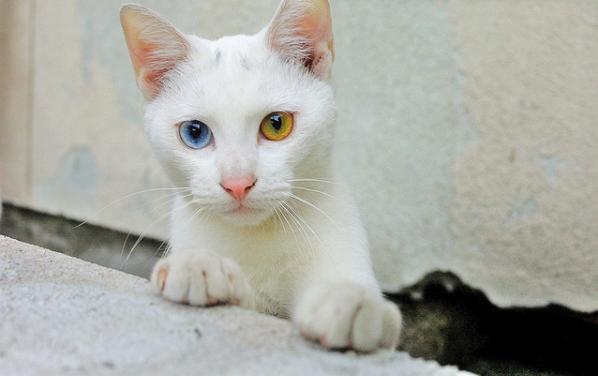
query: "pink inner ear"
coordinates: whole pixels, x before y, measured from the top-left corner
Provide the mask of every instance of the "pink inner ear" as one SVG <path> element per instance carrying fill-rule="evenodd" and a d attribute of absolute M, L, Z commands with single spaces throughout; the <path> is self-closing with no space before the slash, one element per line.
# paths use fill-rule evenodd
<path fill-rule="evenodd" d="M 271 30 L 271 45 L 284 56 L 295 60 L 299 58 L 305 67 L 321 77 L 327 76 L 334 57 L 332 30 L 329 6 L 327 0 L 287 0 L 281 7 L 272 23 Z M 300 42 L 296 44 L 291 43 L 295 37 Z M 307 7 L 306 2 L 310 3 Z"/>
<path fill-rule="evenodd" d="M 187 56 L 188 46 L 183 36 L 169 23 L 147 9 L 136 6 L 131 5 L 123 7 L 121 11 L 121 20 L 132 63 L 136 74 L 138 84 L 146 99 L 153 99 L 160 89 L 164 76 Z"/>
<path fill-rule="evenodd" d="M 168 71 L 168 69 L 165 69 L 161 71 L 149 71 L 143 74 L 143 78 L 145 87 L 152 93 L 152 97 L 156 95 L 159 89 L 161 80 Z"/>
<path fill-rule="evenodd" d="M 133 64 L 138 76 L 138 82 L 147 97 L 152 98 L 157 94 L 161 87 L 162 81 L 165 75 L 184 59 L 186 50 L 180 51 L 178 55 L 160 55 L 161 48 L 168 48 L 168 46 L 161 46 L 155 43 L 143 41 L 138 41 L 137 46 L 130 51 L 133 57 Z"/>
<path fill-rule="evenodd" d="M 173 66 L 164 67 L 160 69 L 151 66 L 156 63 L 152 58 L 153 53 L 159 48 L 153 43 L 140 42 L 138 46 L 131 51 L 134 56 L 133 62 L 135 69 L 138 73 L 138 79 L 143 82 L 139 82 L 144 86 L 144 90 L 149 90 L 152 94 L 152 96 L 156 94 L 159 88 L 160 81 L 163 77 Z"/>
<path fill-rule="evenodd" d="M 313 58 L 309 65 L 313 70 L 322 63 L 322 59 L 326 59 L 329 52 L 333 60 L 334 57 L 333 42 L 330 16 L 329 18 L 324 14 L 317 14 L 306 17 L 301 21 L 301 25 L 300 27 L 304 32 L 305 37 L 312 41 L 313 51 Z"/>
<path fill-rule="evenodd" d="M 132 50 L 132 52 L 135 58 L 135 63 L 136 69 L 144 66 L 148 63 L 147 58 L 157 47 L 153 44 L 140 42 L 137 47 Z"/>

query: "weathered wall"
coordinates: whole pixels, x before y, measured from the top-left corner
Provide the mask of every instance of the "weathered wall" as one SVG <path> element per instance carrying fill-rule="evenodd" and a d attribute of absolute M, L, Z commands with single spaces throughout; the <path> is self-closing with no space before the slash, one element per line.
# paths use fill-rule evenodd
<path fill-rule="evenodd" d="M 591 1 L 455 2 L 452 14 L 458 64 L 463 76 L 464 105 L 473 128 L 474 140 L 455 160 L 453 171 L 455 189 L 450 205 L 454 246 L 450 266 L 467 282 L 483 287 L 498 304 L 538 305 L 550 302 L 563 302 L 582 310 L 598 310 L 598 124 L 598 2 Z"/>
<path fill-rule="evenodd" d="M 4 185 L 0 191 L 13 202 L 23 204 L 31 203 L 29 171 L 31 116 L 30 99 L 31 69 L 31 52 L 30 43 L 33 31 L 31 2 L 27 1 L 19 2 L 12 0 L 0 0 L 0 184 Z"/>
<path fill-rule="evenodd" d="M 585 311 L 598 310 L 598 200 L 591 195 L 598 190 L 598 1 L 589 0 L 467 1 L 367 1 L 336 0 L 332 2 L 337 51 L 335 67 L 339 109 L 337 153 L 344 173 L 353 186 L 370 235 L 377 274 L 387 290 L 394 290 L 416 281 L 432 269 L 454 271 L 469 284 L 483 289 L 497 305 L 541 305 L 554 301 Z M 5 165 L 4 191 L 10 201 L 127 231 L 164 236 L 167 228 L 161 218 L 167 211 L 165 192 L 134 195 L 106 208 L 111 202 L 135 191 L 168 186 L 143 135 L 140 119 L 142 108 L 118 22 L 119 1 L 66 0 L 62 2 L 1 0 L 0 49 L 9 69 L 0 72 L 0 153 Z M 139 1 L 165 15 L 183 30 L 212 38 L 232 33 L 257 31 L 269 20 L 278 0 L 251 1 L 185 0 L 169 2 Z"/>

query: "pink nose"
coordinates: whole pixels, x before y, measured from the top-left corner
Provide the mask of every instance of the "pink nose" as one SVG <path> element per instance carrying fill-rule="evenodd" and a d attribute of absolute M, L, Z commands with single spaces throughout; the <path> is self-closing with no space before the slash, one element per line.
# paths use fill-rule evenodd
<path fill-rule="evenodd" d="M 245 176 L 241 177 L 228 178 L 224 179 L 220 184 L 225 191 L 238 201 L 242 201 L 254 186 L 257 179 L 253 176 Z"/>

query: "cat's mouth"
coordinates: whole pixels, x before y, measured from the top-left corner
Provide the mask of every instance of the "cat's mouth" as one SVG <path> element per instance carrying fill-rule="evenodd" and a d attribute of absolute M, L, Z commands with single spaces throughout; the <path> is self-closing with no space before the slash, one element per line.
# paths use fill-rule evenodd
<path fill-rule="evenodd" d="M 227 214 L 237 215 L 244 214 L 253 214 L 262 210 L 258 208 L 249 207 L 242 203 L 239 203 L 236 207 L 232 209 L 225 212 Z"/>
<path fill-rule="evenodd" d="M 222 213 L 223 218 L 229 221 L 233 224 L 240 225 L 257 225 L 261 223 L 268 218 L 270 214 L 268 210 L 264 208 L 254 207 L 248 206 L 244 204 L 239 203 L 235 207 L 223 212 Z"/>

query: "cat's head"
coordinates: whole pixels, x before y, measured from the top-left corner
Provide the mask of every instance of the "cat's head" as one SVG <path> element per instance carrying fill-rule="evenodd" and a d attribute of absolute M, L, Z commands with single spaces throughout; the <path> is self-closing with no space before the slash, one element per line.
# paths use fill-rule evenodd
<path fill-rule="evenodd" d="M 334 55 L 329 3 L 325 0 L 284 0 L 269 25 L 257 34 L 229 36 L 213 41 L 182 33 L 152 11 L 135 5 L 126 5 L 121 10 L 121 20 L 138 84 L 147 101 L 145 120 L 146 130 L 159 158 L 177 187 L 190 187 L 189 205 L 196 205 L 233 223 L 243 225 L 257 224 L 272 216 L 275 209 L 292 195 L 294 182 L 328 175 L 335 116 L 335 109 L 332 89 L 328 81 Z"/>

